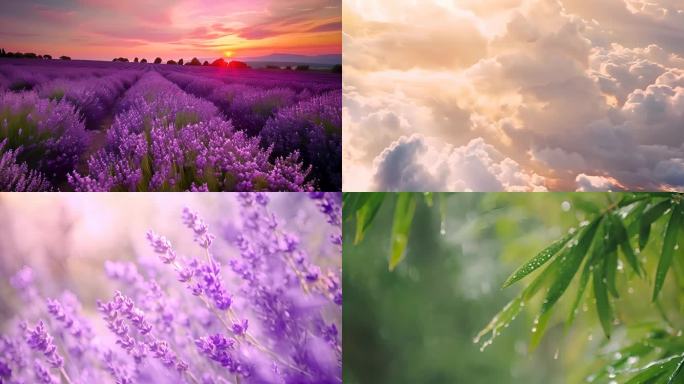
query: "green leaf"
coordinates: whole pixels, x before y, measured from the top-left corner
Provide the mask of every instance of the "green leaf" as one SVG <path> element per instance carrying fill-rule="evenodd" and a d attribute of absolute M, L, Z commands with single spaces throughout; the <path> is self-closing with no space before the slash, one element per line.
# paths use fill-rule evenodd
<path fill-rule="evenodd" d="M 356 211 L 357 200 L 361 197 L 362 193 L 345 193 L 343 199 L 343 221 L 346 221 L 349 217 L 353 217 Z"/>
<path fill-rule="evenodd" d="M 424 192 L 424 196 L 426 204 L 428 207 L 432 207 L 433 205 L 433 193 L 431 192 Z"/>
<path fill-rule="evenodd" d="M 540 252 L 537 255 L 520 267 L 513 273 L 510 276 L 503 285 L 503 289 L 518 281 L 543 265 L 552 257 L 560 251 L 568 242 L 568 241 L 574 237 L 575 233 L 569 233 L 556 241 Z"/>
<path fill-rule="evenodd" d="M 616 283 L 617 263 L 618 259 L 616 250 L 607 254 L 605 260 L 605 267 L 604 265 L 605 272 L 604 276 L 606 279 L 606 284 L 609 291 L 614 298 L 619 298 L 619 293 L 617 289 Z"/>
<path fill-rule="evenodd" d="M 577 295 L 574 302 L 572 306 L 567 320 L 566 321 L 566 329 L 572 324 L 576 316 L 578 311 L 579 305 L 581 301 L 589 279 L 592 269 L 592 258 L 586 261 L 578 284 L 578 288 Z"/>
<path fill-rule="evenodd" d="M 660 202 L 645 209 L 642 215 L 641 220 L 639 232 L 639 247 L 642 251 L 644 249 L 648 241 L 650 233 L 651 225 L 654 221 L 661 217 L 666 210 L 671 206 L 670 200 L 664 200 Z"/>
<path fill-rule="evenodd" d="M 681 359 L 677 365 L 677 366 L 667 382 L 667 384 L 673 384 L 678 382 L 681 383 L 682 381 L 682 370 L 684 367 L 684 358 Z M 677 381 L 678 376 L 679 377 L 679 381 Z"/>
<path fill-rule="evenodd" d="M 540 315 L 537 319 L 536 318 L 532 330 L 532 336 L 530 342 L 530 349 L 532 350 L 536 349 L 544 335 L 548 325 L 552 312 L 551 310 L 550 310 Z"/>
<path fill-rule="evenodd" d="M 363 240 L 365 233 L 371 223 L 375 217 L 385 198 L 385 193 L 372 193 L 370 197 L 365 201 L 364 205 L 359 208 L 356 213 L 356 231 L 354 240 L 354 244 L 357 244 Z"/>
<path fill-rule="evenodd" d="M 524 295 L 521 293 L 507 304 L 490 321 L 476 336 L 473 341 L 477 344 L 481 338 L 490 333 L 492 333 L 490 341 L 499 334 L 501 330 L 509 325 L 520 312 L 524 304 L 523 297 Z"/>
<path fill-rule="evenodd" d="M 549 310 L 559 299 L 565 291 L 579 268 L 584 257 L 589 249 L 597 230 L 598 226 L 601 221 L 601 216 L 595 219 L 583 229 L 576 243 L 572 246 L 567 255 L 559 259 L 558 273 L 555 280 L 552 284 L 548 291 L 545 299 L 542 305 L 541 312 L 543 313 Z"/>
<path fill-rule="evenodd" d="M 622 199 L 618 202 L 618 207 L 624 207 L 633 203 L 647 199 L 651 197 L 649 194 L 645 193 L 627 193 L 622 196 Z"/>
<path fill-rule="evenodd" d="M 601 325 L 607 338 L 610 338 L 613 317 L 612 316 L 612 311 L 610 302 L 608 296 L 605 273 L 606 263 L 607 260 L 603 259 L 598 261 L 594 266 L 593 275 L 594 292 L 596 300 L 597 311 Z"/>
<path fill-rule="evenodd" d="M 612 215 L 613 223 L 614 223 L 613 228 L 615 232 L 615 236 L 616 240 L 619 244 L 623 254 L 627 262 L 635 272 L 637 275 L 641 276 L 642 267 L 631 246 L 627 232 L 627 231 L 621 219 L 616 215 Z"/>
<path fill-rule="evenodd" d="M 527 301 L 533 297 L 557 269 L 557 264 L 555 261 L 543 271 L 517 296 L 512 300 L 501 310 L 491 320 L 478 334 L 473 341 L 476 343 L 484 336 L 490 332 L 492 335 L 489 341 L 484 343 L 491 343 L 491 340 L 499 334 L 503 328 L 507 327 L 510 322 L 515 319 Z"/>
<path fill-rule="evenodd" d="M 643 384 L 663 376 L 667 376 L 669 372 L 675 370 L 681 356 L 677 355 L 652 362 L 645 366 L 635 371 L 636 375 L 631 378 L 624 384 Z"/>
<path fill-rule="evenodd" d="M 389 264 L 389 270 L 391 271 L 402 261 L 405 256 L 405 252 L 408 242 L 408 238 L 409 232 L 415 211 L 416 205 L 415 196 L 411 193 L 399 193 L 397 199 L 394 215 L 394 219 L 392 227 L 391 242 L 391 250 Z"/>
<path fill-rule="evenodd" d="M 675 249 L 681 218 L 681 208 L 678 206 L 674 206 L 672 210 L 665 234 L 662 251 L 655 278 L 654 289 L 652 301 L 656 300 L 659 293 L 662 288 L 667 273 L 670 267 Z"/>

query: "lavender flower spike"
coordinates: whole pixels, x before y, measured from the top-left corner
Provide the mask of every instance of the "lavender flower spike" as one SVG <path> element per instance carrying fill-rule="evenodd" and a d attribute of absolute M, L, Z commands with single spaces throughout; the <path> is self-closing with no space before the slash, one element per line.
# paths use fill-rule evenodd
<path fill-rule="evenodd" d="M 64 360 L 59 354 L 51 336 L 46 331 L 43 321 L 41 319 L 33 330 L 27 330 L 26 341 L 30 348 L 43 353 L 50 365 L 54 368 L 59 369 L 63 367 Z"/>
<path fill-rule="evenodd" d="M 163 263 L 170 264 L 174 262 L 176 258 L 175 252 L 173 250 L 169 241 L 165 237 L 156 234 L 152 231 L 148 231 L 146 236 L 151 245 L 153 249 L 159 256 Z"/>

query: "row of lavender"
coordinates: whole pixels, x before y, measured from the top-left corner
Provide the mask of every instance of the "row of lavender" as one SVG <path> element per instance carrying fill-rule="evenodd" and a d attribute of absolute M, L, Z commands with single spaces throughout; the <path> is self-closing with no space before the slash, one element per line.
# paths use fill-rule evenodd
<path fill-rule="evenodd" d="M 107 134 L 106 145 L 91 156 L 87 163 L 87 171 L 82 174 L 75 172 L 68 176 L 69 182 L 77 191 L 110 191 L 114 190 L 155 191 L 211 190 L 215 191 L 288 190 L 310 189 L 311 185 L 306 180 L 308 170 L 300 163 L 297 152 L 270 162 L 270 150 L 261 148 L 257 139 L 234 129 L 230 121 L 223 119 L 212 103 L 187 94 L 156 72 L 149 71 L 125 94 L 119 104 L 120 111 Z"/>
<path fill-rule="evenodd" d="M 175 71 L 168 71 L 163 74 L 188 93 L 210 101 L 219 108 L 223 114 L 231 120 L 235 127 L 251 136 L 259 137 L 262 147 L 272 147 L 271 157 L 283 157 L 295 152 L 300 153 L 304 164 L 312 166 L 311 177 L 319 182 L 320 190 L 341 190 L 341 107 L 342 103 L 339 85 L 330 81 L 330 75 L 326 74 L 317 82 L 303 84 L 303 78 L 292 75 L 284 82 L 274 87 L 269 78 L 245 78 L 240 82 L 225 83 L 225 79 L 216 76 L 214 71 L 205 71 L 204 75 L 191 74 Z M 238 71 L 238 73 L 250 73 L 250 71 Z"/>
<path fill-rule="evenodd" d="M 41 282 L 27 266 L 10 280 L 23 304 L 0 335 L 0 383 L 112 383 L 123 384 L 147 382 L 208 384 L 231 383 L 341 383 L 342 352 L 341 337 L 342 289 L 340 283 L 341 237 L 341 195 L 311 192 L 311 203 L 315 204 L 331 226 L 329 242 L 324 246 L 302 243 L 307 237 L 285 230 L 282 219 L 269 207 L 269 195 L 245 192 L 238 196 L 241 218 L 224 239 L 217 239 L 196 212 L 185 209 L 181 217 L 197 245 L 198 257 L 183 256 L 175 251 L 168 239 L 151 231 L 146 234 L 152 251 L 157 257 L 157 263 L 105 262 L 106 274 L 120 288 L 107 299 L 96 302 L 100 320 L 94 320 L 82 310 L 80 300 L 68 291 L 59 297 L 42 295 Z M 234 257 L 216 252 L 214 242 L 226 239 L 237 251 Z M 316 261 L 307 255 L 307 250 L 318 249 Z"/>
<path fill-rule="evenodd" d="M 305 190 L 310 189 L 341 190 L 341 95 L 339 80 L 329 74 L 307 75 L 262 71 L 235 71 L 159 70 L 143 70 L 128 66 L 115 70 L 102 66 L 73 80 L 74 71 L 65 71 L 65 77 L 54 79 L 56 70 L 40 72 L 28 82 L 30 67 L 0 67 L 0 74 L 10 73 L 33 91 L 8 91 L 0 94 L 0 163 L 5 171 L 0 173 L 0 189 L 13 190 L 55 189 L 59 187 L 80 190 Z M 106 144 L 101 148 L 93 148 L 91 135 L 84 130 L 106 129 Z"/>

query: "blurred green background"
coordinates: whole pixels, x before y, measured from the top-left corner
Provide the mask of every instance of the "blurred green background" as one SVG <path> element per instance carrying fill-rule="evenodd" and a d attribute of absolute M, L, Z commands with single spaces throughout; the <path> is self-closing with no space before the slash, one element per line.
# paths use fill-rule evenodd
<path fill-rule="evenodd" d="M 618 287 L 624 294 L 613 302 L 618 323 L 610 341 L 603 335 L 590 297 L 582 305 L 574 324 L 566 329 L 564 322 L 576 293 L 576 277 L 557 306 L 544 338 L 535 351 L 529 348 L 533 319 L 537 316 L 543 295 L 534 299 L 510 326 L 483 351 L 472 339 L 509 300 L 530 282 L 530 276 L 504 290 L 501 285 L 511 272 L 580 222 L 593 217 L 592 209 L 602 208 L 621 197 L 619 193 L 458 193 L 445 196 L 445 221 L 436 205 L 418 204 L 410 234 L 406 257 L 393 272 L 387 269 L 395 196 L 390 193 L 359 245 L 353 244 L 354 220 L 347 220 L 344 225 L 343 277 L 344 301 L 343 327 L 344 343 L 344 383 L 580 383 L 611 359 L 618 348 L 656 326 L 682 327 L 681 287 L 670 272 L 661 301 L 663 312 L 650 303 L 651 287 L 659 250 L 662 245 L 663 220 L 657 221 L 652 230 L 653 239 L 640 254 L 649 276 L 644 280 L 637 277 L 627 268 L 619 267 Z M 674 262 L 681 265 L 681 254 L 676 254 Z M 614 383 L 610 377 L 604 381 Z"/>

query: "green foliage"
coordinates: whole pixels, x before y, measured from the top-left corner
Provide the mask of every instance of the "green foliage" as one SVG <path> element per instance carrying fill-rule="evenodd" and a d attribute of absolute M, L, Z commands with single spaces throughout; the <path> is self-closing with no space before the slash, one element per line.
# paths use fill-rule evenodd
<path fill-rule="evenodd" d="M 642 339 L 618 351 L 587 380 L 594 382 L 659 383 L 684 383 L 684 338 L 669 321 L 660 302 L 668 271 L 674 270 L 680 289 L 684 290 L 684 261 L 679 259 L 679 238 L 684 239 L 682 228 L 684 209 L 681 205 L 682 195 L 675 193 L 626 193 L 622 194 L 606 194 L 606 204 L 602 206 L 592 199 L 586 199 L 579 194 L 573 194 L 573 205 L 583 212 L 583 219 L 578 229 L 572 228 L 515 270 L 503 283 L 503 289 L 532 279 L 473 339 L 484 349 L 511 324 L 526 306 L 539 309 L 534 319 L 529 347 L 533 350 L 540 344 L 547 329 L 551 329 L 557 322 L 557 314 L 563 314 L 567 333 L 581 308 L 585 311 L 587 301 L 595 307 L 596 318 L 607 340 L 618 334 L 618 343 L 625 343 L 624 330 L 629 326 L 622 323 L 618 299 L 625 296 L 626 282 L 634 279 L 652 288 L 651 300 L 659 311 L 666 327 L 657 331 L 652 330 Z M 343 219 L 355 223 L 354 245 L 361 243 L 381 209 L 393 209 L 389 253 L 389 269 L 393 270 L 406 258 L 410 231 L 417 204 L 432 208 L 438 201 L 443 227 L 447 194 L 425 193 L 374 194 L 354 194 L 346 193 L 344 197 Z M 574 291 L 566 306 L 563 299 L 567 291 Z M 680 307 L 684 309 L 684 300 L 680 300 Z"/>
<path fill-rule="evenodd" d="M 537 255 L 515 271 L 506 281 L 503 285 L 504 288 L 507 287 L 526 276 L 538 268 L 544 265 L 547 261 L 561 250 L 574 235 L 574 233 L 570 232 L 568 234 L 553 243 L 538 254 Z"/>
<path fill-rule="evenodd" d="M 389 265 L 389 269 L 393 270 L 404 257 L 406 248 L 408 243 L 408 237 L 416 207 L 415 195 L 404 193 L 398 196 L 396 206 L 392 228 L 391 245 L 391 251 Z"/>
<path fill-rule="evenodd" d="M 580 231 L 573 231 L 557 240 L 523 265 L 504 283 L 504 288 L 522 279 L 551 260 L 550 265 L 544 270 L 544 274 L 550 271 L 552 280 L 540 308 L 540 315 L 535 322 L 531 344 L 532 349 L 539 343 L 539 334 L 548 324 L 550 311 L 563 296 L 583 262 L 584 266 L 577 287 L 577 294 L 570 308 L 567 325 L 573 322 L 590 278 L 593 286 L 593 300 L 596 305 L 596 313 L 606 338 L 610 338 L 615 321 L 615 312 L 611 298 L 619 298 L 620 294 L 616 281 L 616 277 L 621 255 L 637 277 L 642 277 L 643 269 L 630 243 L 630 238 L 638 237 L 641 250 L 649 244 L 651 225 L 662 217 L 666 217 L 667 223 L 654 282 L 652 300 L 657 301 L 667 274 L 671 267 L 674 254 L 680 248 L 677 244 L 683 212 L 680 202 L 681 196 L 677 194 L 630 194 L 617 203 L 611 203 L 604 209 L 596 213 L 594 219 Z M 630 376 L 629 383 L 676 382 L 682 381 L 682 356 L 663 356 L 654 363 L 621 372 L 625 375 Z M 494 317 L 496 325 L 488 324 L 477 338 L 489 333 L 495 338 L 498 329 L 507 325 L 516 316 L 503 316 L 511 309 L 506 308 Z M 534 281 L 530 286 L 537 285 Z"/>
<path fill-rule="evenodd" d="M 420 200 L 430 208 L 433 204 L 433 193 L 412 193 L 408 192 L 394 193 L 344 193 L 343 200 L 343 221 L 354 220 L 355 226 L 354 245 L 361 242 L 380 209 L 386 201 L 390 201 L 385 205 L 392 205 L 394 209 L 394 219 L 391 231 L 391 249 L 389 257 L 389 269 L 392 270 L 404 259 L 416 206 Z M 444 222 L 446 205 L 443 194 L 439 194 L 439 200 L 442 222 Z"/>

